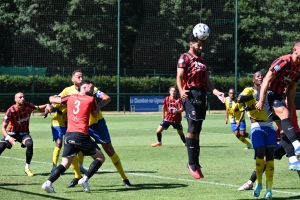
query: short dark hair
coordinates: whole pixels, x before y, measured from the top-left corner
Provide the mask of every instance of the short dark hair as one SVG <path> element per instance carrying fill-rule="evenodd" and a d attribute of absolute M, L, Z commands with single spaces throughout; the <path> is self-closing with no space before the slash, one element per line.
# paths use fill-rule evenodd
<path fill-rule="evenodd" d="M 171 88 L 174 88 L 177 92 L 177 90 L 176 86 L 170 86 L 169 89 L 170 92 Z"/>
<path fill-rule="evenodd" d="M 93 84 L 94 86 L 94 82 L 93 82 L 89 80 L 82 80 L 81 84 L 80 82 L 80 87 L 85 84 Z"/>
<path fill-rule="evenodd" d="M 72 78 L 75 74 L 76 73 L 78 72 L 83 73 L 79 70 L 74 70 L 72 73 Z"/>
<path fill-rule="evenodd" d="M 193 34 L 194 33 L 190 34 L 189 39 L 188 37 L 189 41 L 190 42 L 198 42 L 200 39 L 194 36 Z M 200 40 L 204 43 L 205 40 Z"/>

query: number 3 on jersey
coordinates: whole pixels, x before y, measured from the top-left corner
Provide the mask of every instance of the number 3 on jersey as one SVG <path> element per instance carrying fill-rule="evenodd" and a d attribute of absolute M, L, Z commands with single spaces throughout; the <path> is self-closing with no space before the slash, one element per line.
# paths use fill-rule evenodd
<path fill-rule="evenodd" d="M 77 109 L 73 109 L 73 113 L 76 114 L 78 114 L 80 110 L 80 102 L 81 101 L 77 100 L 74 102 L 75 106 L 73 106 Z"/>

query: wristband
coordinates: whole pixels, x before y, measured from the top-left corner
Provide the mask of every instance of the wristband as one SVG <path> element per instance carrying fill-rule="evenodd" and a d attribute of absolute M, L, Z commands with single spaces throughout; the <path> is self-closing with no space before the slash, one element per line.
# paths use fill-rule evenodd
<path fill-rule="evenodd" d="M 8 134 L 5 138 L 6 141 L 10 140 L 8 139 L 12 137 L 9 135 Z"/>

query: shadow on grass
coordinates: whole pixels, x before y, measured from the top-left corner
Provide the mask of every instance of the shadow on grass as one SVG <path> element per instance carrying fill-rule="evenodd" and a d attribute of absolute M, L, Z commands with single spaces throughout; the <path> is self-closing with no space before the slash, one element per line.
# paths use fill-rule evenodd
<path fill-rule="evenodd" d="M 116 185 L 112 185 L 110 186 L 108 185 L 104 188 L 100 190 L 99 191 L 104 192 L 102 191 L 111 192 L 120 192 L 131 191 L 146 190 L 150 190 L 165 189 L 163 190 L 169 189 L 180 188 L 189 186 L 186 184 L 178 184 L 164 183 L 160 183 L 158 184 L 135 184 L 129 187 L 122 186 L 124 187 L 120 188 L 106 188 L 109 187 L 116 187 Z M 99 190 L 92 190 L 93 193 L 98 191 Z"/>
<path fill-rule="evenodd" d="M 273 195 L 272 200 L 286 200 L 290 199 L 293 200 L 300 199 L 300 195 L 296 196 L 293 196 L 281 198 L 282 197 L 274 197 Z M 253 198 L 251 199 L 246 198 L 248 199 L 238 199 L 241 200 L 253 200 Z"/>
<path fill-rule="evenodd" d="M 70 199 L 60 197 L 56 197 L 52 195 L 40 194 L 34 193 L 32 192 L 19 190 L 14 188 L 14 189 L 2 187 L 0 185 L 0 190 L 1 188 L 2 192 L 6 190 L 6 191 L 10 191 L 15 193 L 17 192 L 21 193 L 19 194 L 22 195 L 22 193 L 26 195 L 26 196 L 31 195 L 35 196 L 36 197 L 40 197 L 44 199 L 57 199 L 64 200 L 68 200 Z M 20 184 L 15 184 L 18 185 L 22 185 Z M 23 185 L 27 185 L 29 184 L 25 184 Z"/>

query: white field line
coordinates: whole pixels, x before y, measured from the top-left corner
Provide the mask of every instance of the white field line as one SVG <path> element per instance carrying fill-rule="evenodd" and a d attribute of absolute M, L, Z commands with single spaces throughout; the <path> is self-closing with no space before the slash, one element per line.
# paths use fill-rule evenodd
<path fill-rule="evenodd" d="M 225 184 L 221 183 L 211 182 L 199 180 L 188 179 L 180 178 L 176 178 L 161 176 L 156 176 L 147 174 L 137 173 L 127 173 L 125 174 L 130 174 L 136 176 L 154 178 L 167 180 L 165 179 L 177 181 L 190 182 L 203 184 L 207 184 L 221 186 L 238 188 L 240 186 L 229 184 Z M 300 195 L 300 193 L 295 192 L 291 192 L 279 190 L 272 190 L 273 192 L 285 194 L 294 195 Z M 16 160 L 25 162 L 25 159 L 15 158 L 14 157 L 0 156 L 0 158 Z M 31 162 L 36 163 L 43 164 L 52 165 L 52 163 L 48 162 L 33 161 Z M 116 172 L 118 171 L 112 170 L 103 170 L 99 169 L 102 171 L 107 172 Z"/>

